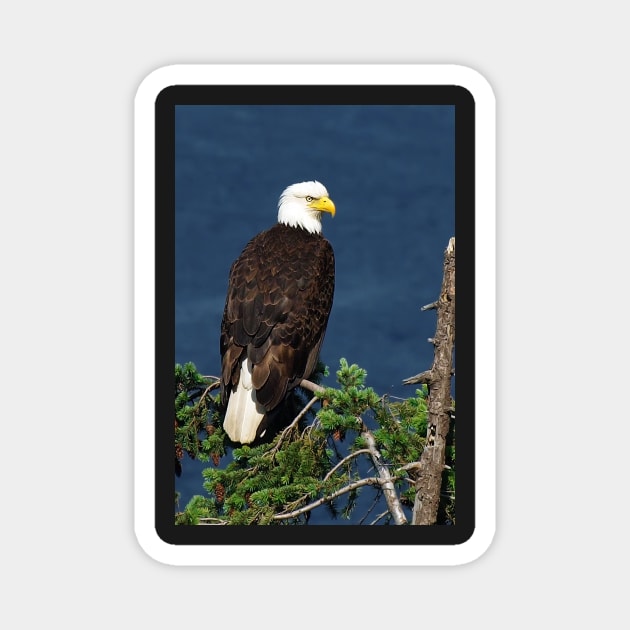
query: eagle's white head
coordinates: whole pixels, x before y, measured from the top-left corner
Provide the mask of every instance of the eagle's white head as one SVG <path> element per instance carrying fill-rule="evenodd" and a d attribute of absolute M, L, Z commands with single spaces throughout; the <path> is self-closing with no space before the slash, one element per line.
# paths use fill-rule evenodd
<path fill-rule="evenodd" d="M 285 189 L 280 197 L 278 205 L 278 222 L 289 226 L 302 228 L 312 233 L 321 233 L 321 212 L 329 212 L 334 218 L 335 212 L 335 205 L 329 197 L 326 188 L 319 181 L 307 181 L 290 185 Z"/>

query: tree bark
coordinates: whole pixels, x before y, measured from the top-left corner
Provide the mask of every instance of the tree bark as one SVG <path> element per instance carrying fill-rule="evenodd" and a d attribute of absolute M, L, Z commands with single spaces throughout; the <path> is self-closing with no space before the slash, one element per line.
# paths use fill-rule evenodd
<path fill-rule="evenodd" d="M 412 525 L 434 525 L 437 519 L 445 460 L 446 442 L 450 427 L 452 402 L 451 393 L 451 381 L 453 370 L 453 354 L 455 339 L 455 238 L 451 238 L 444 254 L 444 274 L 440 296 L 437 302 L 424 308 L 437 308 L 437 323 L 435 337 L 433 341 L 435 348 L 434 359 L 431 369 L 405 380 L 405 384 L 426 383 L 428 387 L 428 414 L 426 444 L 420 459 L 419 471 L 415 483 L 416 492 L 412 520 Z"/>

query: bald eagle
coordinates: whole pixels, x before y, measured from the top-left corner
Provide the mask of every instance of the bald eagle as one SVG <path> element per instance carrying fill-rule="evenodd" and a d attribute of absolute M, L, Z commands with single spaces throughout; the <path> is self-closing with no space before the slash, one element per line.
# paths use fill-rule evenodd
<path fill-rule="evenodd" d="M 323 184 L 317 181 L 307 181 L 287 186 L 278 200 L 278 224 L 254 237 L 231 266 L 220 337 L 220 351 L 222 359 L 221 399 L 227 406 L 223 427 L 230 439 L 235 443 L 248 444 L 263 436 L 269 425 L 274 412 L 285 399 L 286 394 L 311 375 L 316 366 L 333 302 L 335 275 L 334 253 L 331 244 L 322 235 L 322 212 L 335 216 L 335 206 Z"/>

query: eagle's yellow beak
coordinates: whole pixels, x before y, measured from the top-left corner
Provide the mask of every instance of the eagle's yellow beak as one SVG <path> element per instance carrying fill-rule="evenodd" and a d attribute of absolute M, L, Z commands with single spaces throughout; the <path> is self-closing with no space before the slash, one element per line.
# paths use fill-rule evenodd
<path fill-rule="evenodd" d="M 336 210 L 335 205 L 332 200 L 328 197 L 320 197 L 307 204 L 309 207 L 319 211 L 330 213 L 334 218 Z"/>

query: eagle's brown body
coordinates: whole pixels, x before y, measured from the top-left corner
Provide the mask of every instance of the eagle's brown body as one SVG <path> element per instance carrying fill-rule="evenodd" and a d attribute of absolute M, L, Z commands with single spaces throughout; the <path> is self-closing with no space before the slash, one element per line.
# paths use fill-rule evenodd
<path fill-rule="evenodd" d="M 264 414 L 271 412 L 283 401 L 286 393 L 310 376 L 316 365 L 333 301 L 335 263 L 331 244 L 319 233 L 311 233 L 301 228 L 279 223 L 270 229 L 257 235 L 249 242 L 231 268 L 227 295 L 221 329 L 220 348 L 222 359 L 222 375 L 221 382 L 222 400 L 226 402 L 235 390 L 243 373 L 242 362 L 247 358 L 257 409 Z M 266 424 L 259 419 L 259 426 L 255 429 L 257 438 Z M 252 441 L 236 437 L 238 441 Z"/>

